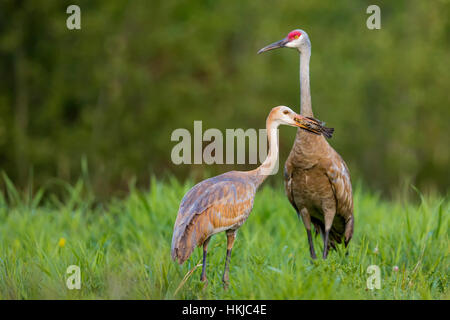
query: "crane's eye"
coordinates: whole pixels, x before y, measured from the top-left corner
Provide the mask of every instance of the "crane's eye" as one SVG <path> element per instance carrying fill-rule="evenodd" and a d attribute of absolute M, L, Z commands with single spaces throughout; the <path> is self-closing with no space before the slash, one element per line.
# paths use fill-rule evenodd
<path fill-rule="evenodd" d="M 289 112 L 290 111 L 287 110 L 283 111 L 283 115 L 284 113 L 285 115 L 289 113 Z"/>

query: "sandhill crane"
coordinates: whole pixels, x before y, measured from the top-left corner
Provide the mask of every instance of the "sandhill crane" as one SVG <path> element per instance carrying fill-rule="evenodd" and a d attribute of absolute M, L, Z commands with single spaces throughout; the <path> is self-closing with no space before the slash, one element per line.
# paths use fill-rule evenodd
<path fill-rule="evenodd" d="M 328 143 L 322 136 L 306 134 L 298 129 L 293 147 L 285 164 L 284 174 L 285 182 L 285 191 L 290 202 L 303 222 L 306 228 L 311 258 L 316 259 L 311 233 L 311 223 L 315 226 L 316 233 L 321 233 L 324 243 L 323 258 L 326 259 L 330 245 L 335 249 L 335 243 L 341 243 L 344 236 L 346 248 L 352 236 L 354 222 L 352 188 L 348 167 L 341 157 Z M 300 98 L 301 107 L 300 114 L 307 117 L 313 117 L 311 101 L 309 73 L 309 65 L 311 53 L 311 44 L 307 33 L 299 28 L 292 31 L 283 39 L 261 49 L 258 53 L 262 53 L 271 50 L 284 47 L 297 49 L 300 55 Z"/>
<path fill-rule="evenodd" d="M 171 253 L 173 260 L 181 264 L 187 260 L 197 245 L 203 245 L 203 257 L 201 281 L 206 281 L 206 260 L 208 243 L 214 234 L 225 231 L 227 236 L 227 249 L 224 274 L 222 280 L 226 289 L 229 281 L 229 263 L 232 249 L 237 229 L 246 221 L 252 209 L 256 190 L 267 177 L 275 168 L 278 155 L 278 126 L 282 124 L 299 127 L 312 135 L 324 135 L 330 138 L 334 129 L 323 127 L 321 122 L 315 119 L 301 116 L 295 113 L 289 108 L 285 106 L 280 106 L 272 109 L 268 116 L 266 121 L 269 149 L 267 158 L 258 168 L 250 171 L 231 171 L 203 181 L 196 185 L 186 193 L 181 202 L 174 228 L 172 240 Z"/>

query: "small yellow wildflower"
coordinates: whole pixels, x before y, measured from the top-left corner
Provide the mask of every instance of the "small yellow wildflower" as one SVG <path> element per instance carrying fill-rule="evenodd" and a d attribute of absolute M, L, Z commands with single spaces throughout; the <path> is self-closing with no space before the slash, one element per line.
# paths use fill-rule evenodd
<path fill-rule="evenodd" d="M 66 239 L 64 238 L 60 238 L 58 244 L 60 248 L 64 247 L 66 243 Z"/>

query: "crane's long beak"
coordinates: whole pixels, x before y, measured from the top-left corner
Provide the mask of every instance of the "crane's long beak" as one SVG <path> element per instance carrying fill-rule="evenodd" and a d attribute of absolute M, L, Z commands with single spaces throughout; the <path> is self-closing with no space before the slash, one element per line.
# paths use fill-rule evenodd
<path fill-rule="evenodd" d="M 268 51 L 280 48 L 282 48 L 290 41 L 286 38 L 279 41 L 273 43 L 263 48 L 258 51 L 258 54 Z"/>

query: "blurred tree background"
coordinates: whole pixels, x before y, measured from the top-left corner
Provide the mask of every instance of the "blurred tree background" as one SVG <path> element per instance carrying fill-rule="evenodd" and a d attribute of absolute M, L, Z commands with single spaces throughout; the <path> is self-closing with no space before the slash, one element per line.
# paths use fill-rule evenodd
<path fill-rule="evenodd" d="M 353 178 L 387 194 L 406 181 L 423 190 L 428 188 L 448 192 L 449 143 L 450 49 L 450 1 L 306 1 L 290 0 L 274 1 L 176 0 L 154 1 L 141 0 L 93 1 L 39 1 L 1 0 L 0 8 L 0 166 L 17 185 L 25 188 L 33 175 L 34 185 L 44 185 L 54 178 L 72 181 L 80 177 L 82 158 L 87 160 L 91 182 L 97 192 L 106 196 L 124 189 L 133 177 L 144 186 L 152 173 L 159 177 L 173 173 L 179 180 L 191 176 L 198 179 L 232 169 L 250 169 L 256 165 L 174 165 L 171 161 L 171 132 L 177 128 L 193 129 L 193 120 L 203 120 L 203 128 L 264 128 L 266 115 L 273 106 L 285 104 L 299 111 L 298 53 L 287 49 L 256 55 L 258 49 L 285 36 L 293 28 L 302 28 L 309 33 L 312 44 L 311 73 L 312 99 L 315 116 L 336 129 L 331 145 L 346 159 Z M 280 128 L 280 164 L 283 165 L 293 143 L 295 128 Z M 371 3 L 381 6 L 381 30 L 368 30 L 366 9 Z M 81 30 L 68 30 L 66 9 L 72 3 L 81 7 Z M 281 176 L 268 181 L 281 181 Z"/>

